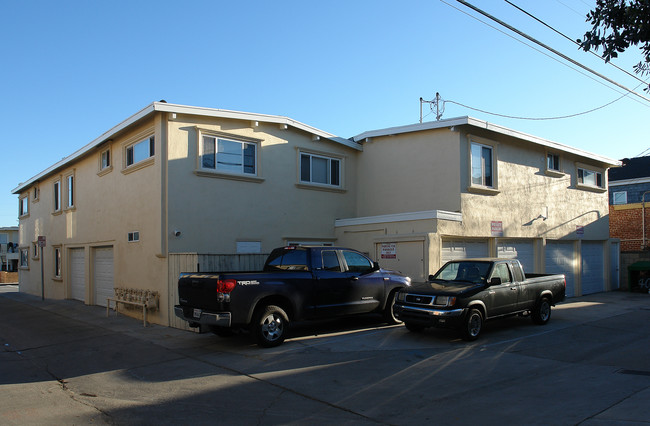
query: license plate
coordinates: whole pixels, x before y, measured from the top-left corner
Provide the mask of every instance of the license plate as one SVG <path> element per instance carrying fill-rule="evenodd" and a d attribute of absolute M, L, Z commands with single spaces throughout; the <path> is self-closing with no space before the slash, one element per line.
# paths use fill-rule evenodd
<path fill-rule="evenodd" d="M 200 309 L 194 309 L 193 312 L 193 317 L 196 318 L 200 318 L 202 313 L 202 310 Z"/>

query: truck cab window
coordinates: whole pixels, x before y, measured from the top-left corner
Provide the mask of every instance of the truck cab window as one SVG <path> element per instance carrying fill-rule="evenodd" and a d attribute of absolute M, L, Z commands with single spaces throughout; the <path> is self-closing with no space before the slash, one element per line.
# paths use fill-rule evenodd
<path fill-rule="evenodd" d="M 292 249 L 290 250 L 282 250 L 272 253 L 269 258 L 265 269 L 269 270 L 277 269 L 291 271 L 308 271 L 307 260 L 307 254 L 306 250 L 298 249 Z"/>
<path fill-rule="evenodd" d="M 367 258 L 359 253 L 347 251 L 342 251 L 343 255 L 347 264 L 348 271 L 353 272 L 365 273 L 370 272 L 373 268 L 373 263 Z"/>
<path fill-rule="evenodd" d="M 501 279 L 501 283 L 510 283 L 511 281 L 510 273 L 506 263 L 501 263 L 497 264 L 496 264 L 492 273 L 492 278 L 499 278 Z"/>
<path fill-rule="evenodd" d="M 331 251 L 323 251 L 322 253 L 323 269 L 329 271 L 340 272 L 341 270 L 340 264 L 337 255 L 335 251 Z"/>

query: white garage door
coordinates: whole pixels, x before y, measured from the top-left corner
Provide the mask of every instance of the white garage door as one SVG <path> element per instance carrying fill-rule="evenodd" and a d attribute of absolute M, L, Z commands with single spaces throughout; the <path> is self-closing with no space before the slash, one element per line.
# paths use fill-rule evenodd
<path fill-rule="evenodd" d="M 70 261 L 69 263 L 70 267 L 70 276 L 71 294 L 69 298 L 86 302 L 85 301 L 85 253 L 83 248 L 69 249 Z"/>
<path fill-rule="evenodd" d="M 574 268 L 574 261 L 575 257 L 574 250 L 574 244 L 571 242 L 547 242 L 545 254 L 545 273 L 550 274 L 565 274 L 566 278 L 566 296 L 569 297 L 574 296 L 574 285 L 575 281 Z"/>
<path fill-rule="evenodd" d="M 604 246 L 602 242 L 582 242 L 581 255 L 582 253 L 582 261 L 581 286 L 583 295 L 605 291 L 604 266 L 604 253 L 603 248 Z"/>
<path fill-rule="evenodd" d="M 442 264 L 452 260 L 470 258 L 479 258 L 488 256 L 488 246 L 487 242 L 483 241 L 446 240 L 442 244 L 442 251 L 441 256 Z"/>
<path fill-rule="evenodd" d="M 94 301 L 96 305 L 106 306 L 107 298 L 114 296 L 113 267 L 113 248 L 111 247 L 94 248 L 93 278 L 95 293 Z"/>
<path fill-rule="evenodd" d="M 525 272 L 529 272 L 531 273 L 536 272 L 534 266 L 534 241 L 518 240 L 512 240 L 508 241 L 499 241 L 497 245 L 497 258 L 515 259 L 519 260 L 523 267 Z"/>

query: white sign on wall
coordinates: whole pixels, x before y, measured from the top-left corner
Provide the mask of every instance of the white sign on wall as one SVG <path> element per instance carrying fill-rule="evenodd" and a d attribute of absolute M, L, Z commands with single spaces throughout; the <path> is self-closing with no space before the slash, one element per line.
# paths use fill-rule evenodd
<path fill-rule="evenodd" d="M 396 259 L 396 243 L 382 243 L 381 246 L 381 259 Z"/>

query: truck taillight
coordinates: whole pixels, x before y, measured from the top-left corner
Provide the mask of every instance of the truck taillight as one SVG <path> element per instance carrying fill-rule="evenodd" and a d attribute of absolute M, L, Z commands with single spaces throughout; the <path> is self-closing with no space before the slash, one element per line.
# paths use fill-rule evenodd
<path fill-rule="evenodd" d="M 236 285 L 236 280 L 232 279 L 227 279 L 223 280 L 219 279 L 217 282 L 217 292 L 222 293 L 228 293 L 232 292 Z"/>

